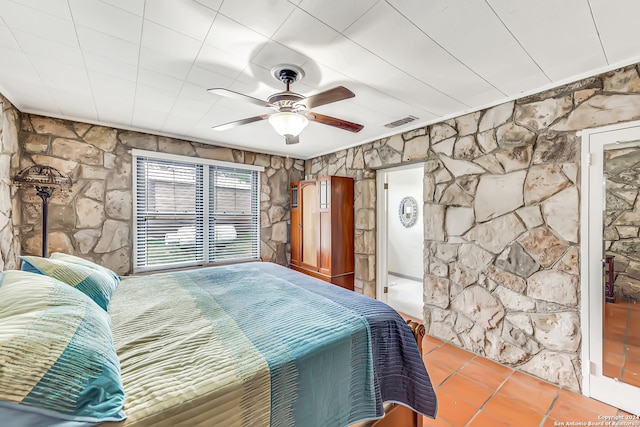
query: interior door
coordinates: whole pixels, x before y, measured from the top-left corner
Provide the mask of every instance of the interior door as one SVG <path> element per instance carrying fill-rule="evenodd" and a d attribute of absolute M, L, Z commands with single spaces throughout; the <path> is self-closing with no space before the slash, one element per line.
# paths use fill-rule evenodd
<path fill-rule="evenodd" d="M 387 249 L 388 233 L 387 226 L 388 206 L 387 194 L 388 178 L 388 172 L 384 169 L 380 169 L 376 171 L 376 184 L 377 188 L 376 195 L 376 299 L 388 303 L 388 288 L 387 265 Z"/>
<path fill-rule="evenodd" d="M 583 231 L 583 238 L 587 238 L 587 252 L 582 259 L 587 261 L 582 271 L 587 273 L 587 288 L 582 290 L 588 292 L 588 317 L 589 331 L 585 339 L 588 343 L 588 381 L 584 386 L 589 396 L 640 416 L 640 304 L 635 304 L 640 292 L 640 124 L 634 126 L 618 127 L 589 132 L 584 143 L 588 149 L 586 175 L 589 189 L 583 193 L 583 213 L 588 214 L 587 227 Z M 639 286 L 636 293 L 633 286 L 627 287 L 628 283 Z"/>

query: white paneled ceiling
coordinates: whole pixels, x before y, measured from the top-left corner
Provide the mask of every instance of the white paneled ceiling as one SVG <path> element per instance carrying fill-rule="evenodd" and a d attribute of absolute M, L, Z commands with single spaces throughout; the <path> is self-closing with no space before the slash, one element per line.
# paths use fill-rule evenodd
<path fill-rule="evenodd" d="M 0 0 L 0 92 L 22 111 L 261 152 L 310 158 L 449 118 L 635 62 L 640 61 L 639 1 L 627 0 L 141 0 Z M 342 85 L 356 93 L 354 98 L 319 106 L 312 111 L 365 125 L 358 134 L 313 122 L 301 133 L 299 144 L 288 146 L 265 120 L 217 132 L 211 126 L 273 112 L 268 108 L 206 92 L 211 87 L 225 88 L 264 100 L 285 87 L 272 76 L 271 68 L 284 63 L 300 66 L 306 73 L 303 79 L 293 84 L 291 90 L 306 96 Z M 383 125 L 413 115 L 417 120 L 393 130 Z"/>

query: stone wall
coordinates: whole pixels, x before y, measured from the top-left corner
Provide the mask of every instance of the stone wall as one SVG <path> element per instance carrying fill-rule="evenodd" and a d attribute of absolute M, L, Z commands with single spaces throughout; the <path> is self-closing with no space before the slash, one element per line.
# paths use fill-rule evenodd
<path fill-rule="evenodd" d="M 425 313 L 430 333 L 504 364 L 513 366 L 574 390 L 579 388 L 579 350 L 580 346 L 578 252 L 579 247 L 578 142 L 574 132 L 558 131 L 562 118 L 574 108 L 573 95 L 561 92 L 542 99 L 527 99 L 503 104 L 485 111 L 433 126 L 430 130 L 431 155 L 425 166 L 425 243 L 429 265 L 425 270 Z"/>
<path fill-rule="evenodd" d="M 73 182 L 72 192 L 65 194 L 56 191 L 50 201 L 49 216 L 49 250 L 71 253 L 98 262 L 123 275 L 131 271 L 133 221 L 132 216 L 132 148 L 253 165 L 264 166 L 266 170 L 261 173 L 260 205 L 261 223 L 261 257 L 287 266 L 289 250 L 288 237 L 289 203 L 288 182 L 302 178 L 303 161 L 255 153 L 117 129 L 27 114 L 22 114 L 20 137 L 22 148 L 20 169 L 35 164 L 51 166 L 69 175 Z M 41 254 L 41 202 L 32 190 L 20 190 L 21 215 L 19 227 L 23 254 Z"/>
<path fill-rule="evenodd" d="M 369 295 L 375 295 L 375 169 L 414 162 L 424 162 L 424 234 L 425 244 L 424 315 L 429 334 L 573 390 L 580 389 L 579 246 L 579 141 L 576 130 L 640 119 L 640 79 L 636 65 L 625 68 L 484 110 L 307 161 L 304 173 L 316 176 L 327 174 L 351 176 L 356 179 L 356 289 Z"/>
<path fill-rule="evenodd" d="M 18 210 L 12 201 L 16 190 L 11 184 L 12 178 L 18 169 L 20 153 L 18 139 L 18 130 L 20 113 L 7 99 L 0 95 L 0 272 L 4 269 L 12 269 L 16 267 L 20 246 L 17 227 Z"/>
<path fill-rule="evenodd" d="M 632 301 L 640 301 L 640 201 L 638 194 L 640 187 L 640 149 L 634 147 L 608 150 L 605 153 L 604 175 L 606 180 L 605 210 L 604 217 L 604 244 L 605 254 L 614 256 L 614 263 L 616 276 L 614 289 L 617 297 Z"/>

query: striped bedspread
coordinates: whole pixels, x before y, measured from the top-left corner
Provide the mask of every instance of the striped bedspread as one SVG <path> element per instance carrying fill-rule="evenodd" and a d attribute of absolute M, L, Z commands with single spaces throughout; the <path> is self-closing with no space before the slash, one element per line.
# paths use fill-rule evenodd
<path fill-rule="evenodd" d="M 121 364 L 121 373 L 126 395 L 124 410 L 128 418 L 115 426 L 269 426 L 340 427 L 365 419 L 383 416 L 383 401 L 400 402 L 428 416 L 435 416 L 436 399 L 410 330 L 399 315 L 382 303 L 270 263 L 245 264 L 124 278 L 112 298 L 109 308 L 115 345 Z"/>

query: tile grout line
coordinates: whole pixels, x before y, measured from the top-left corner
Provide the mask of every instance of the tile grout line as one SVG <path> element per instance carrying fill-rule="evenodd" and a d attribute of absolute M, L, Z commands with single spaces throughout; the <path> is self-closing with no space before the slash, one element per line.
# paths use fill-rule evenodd
<path fill-rule="evenodd" d="M 481 413 L 483 412 L 484 408 L 493 397 L 497 394 L 500 389 L 513 375 L 517 371 L 513 368 L 503 365 L 499 365 L 510 369 L 510 372 L 503 380 L 495 389 L 491 395 L 485 400 L 483 404 L 478 407 L 472 417 L 465 423 L 465 427 L 468 427 L 473 420 Z M 457 374 L 461 375 L 465 378 L 472 382 L 477 383 L 477 381 L 467 377 L 462 373 L 460 371 L 474 360 L 477 358 L 484 358 L 483 356 L 475 354 L 470 352 L 473 356 L 464 363 L 443 380 L 442 384 L 446 383 L 450 378 Z M 503 422 L 506 422 L 495 416 L 491 415 L 491 417 L 496 418 Z M 462 400 L 469 404 L 471 404 L 463 399 Z M 443 345 L 436 347 L 438 348 Z M 436 362 L 430 362 L 433 363 L 438 363 Z M 437 387 L 440 388 L 440 385 Z"/>
<path fill-rule="evenodd" d="M 460 370 L 466 366 L 472 361 L 478 357 L 483 357 L 469 351 L 469 353 L 474 355 L 461 365 L 461 366 L 454 370 L 447 368 L 447 370 L 452 370 L 451 374 L 446 377 L 441 383 L 442 384 L 446 383 L 449 379 L 458 374 L 464 376 L 462 377 L 467 378 L 465 375 L 460 373 Z M 465 425 L 466 427 L 480 412 L 480 408 L 477 408 L 476 411 L 470 419 L 469 419 Z M 433 361 L 429 361 L 430 363 L 434 363 L 440 366 L 439 362 Z M 442 347 L 445 343 L 431 350 L 434 351 L 438 348 Z M 468 402 L 464 399 L 460 398 L 460 399 L 471 406 L 470 402 Z M 439 389 L 442 386 L 438 384 L 437 388 Z M 443 420 L 449 424 L 451 424 L 447 420 Z M 469 381 L 476 382 L 472 379 L 469 379 Z M 498 387 L 498 388 L 502 386 L 502 382 Z M 488 401 L 491 397 L 486 400 Z M 511 376 L 510 374 L 507 378 Z"/>
<path fill-rule="evenodd" d="M 562 387 L 558 387 L 558 389 L 556 395 L 550 404 L 545 414 L 543 414 L 543 420 L 542 418 L 540 425 L 539 423 L 539 427 L 543 427 L 546 421 L 549 417 L 551 412 L 557 401 L 560 397 L 560 392 L 562 389 Z"/>
<path fill-rule="evenodd" d="M 443 380 L 442 383 L 444 383 L 454 375 L 459 373 L 459 371 L 473 360 L 478 357 L 484 357 L 463 349 L 473 356 L 470 358 L 459 367 L 457 369 L 453 370 L 452 369 L 442 365 L 436 361 L 430 361 L 430 363 L 435 363 L 440 366 L 447 369 L 452 371 L 452 373 Z M 433 349 L 434 352 L 437 348 L 443 347 L 442 346 L 447 343 L 443 343 L 443 345 L 439 346 L 438 347 Z M 458 348 L 460 347 L 454 346 L 454 348 Z"/>
<path fill-rule="evenodd" d="M 516 369 L 508 368 L 512 370 L 499 385 L 498 385 L 493 392 L 478 409 L 472 418 L 465 425 L 465 427 L 469 426 L 470 423 L 483 411 L 485 407 L 488 403 L 498 392 L 502 386 L 506 383 L 508 379 L 512 377 Z M 490 415 L 491 417 L 499 419 L 502 423 L 507 423 L 501 419 L 496 417 L 497 416 Z"/>
<path fill-rule="evenodd" d="M 430 354 L 437 349 L 441 347 L 444 343 L 433 348 L 427 352 L 423 354 L 422 358 L 424 359 L 426 356 Z"/>
<path fill-rule="evenodd" d="M 452 370 L 452 373 L 441 383 L 443 384 L 455 375 L 459 374 L 463 375 L 459 373 L 460 370 L 467 365 L 474 359 L 479 356 L 472 353 L 471 354 L 475 355 L 469 359 L 459 367 L 455 370 Z M 472 416 L 467 422 L 465 426 L 469 424 L 477 415 L 479 411 L 478 407 Z M 470 405 L 470 403 L 465 400 L 461 398 L 459 398 L 468 404 Z"/>

